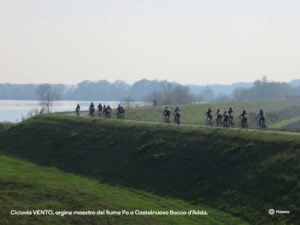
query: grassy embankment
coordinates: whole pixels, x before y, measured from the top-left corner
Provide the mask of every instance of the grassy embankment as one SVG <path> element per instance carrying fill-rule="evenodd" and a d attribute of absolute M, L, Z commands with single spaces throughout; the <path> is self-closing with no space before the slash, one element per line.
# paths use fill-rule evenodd
<path fill-rule="evenodd" d="M 60 224 L 64 225 L 69 224 L 156 224 L 167 224 L 171 225 L 176 224 L 201 224 L 205 225 L 226 224 L 248 224 L 241 220 L 219 211 L 208 208 L 201 205 L 192 205 L 181 200 L 169 199 L 161 197 L 141 191 L 120 187 L 115 187 L 101 183 L 94 179 L 72 175 L 56 169 L 43 167 L 10 157 L 0 155 L 0 162 L 1 166 L 0 175 L 0 202 L 1 206 L 0 217 L 0 224 L 5 225 L 18 224 L 22 225 L 45 224 Z M 54 212 L 65 210 L 69 212 L 78 211 L 96 211 L 101 210 L 120 211 L 125 210 L 129 211 L 134 210 L 150 210 L 164 211 L 167 209 L 171 209 L 175 211 L 184 211 L 192 209 L 206 210 L 209 216 L 119 216 L 99 215 L 83 216 L 75 215 L 71 216 L 67 215 L 63 216 L 15 216 L 9 215 L 11 210 L 38 210 L 36 209 L 47 210 L 51 209 Z"/>
<path fill-rule="evenodd" d="M 95 178 L 109 184 L 132 188 L 154 193 L 164 197 L 182 199 L 194 204 L 204 204 L 216 209 L 227 212 L 248 221 L 252 224 L 296 224 L 299 212 L 300 141 L 298 137 L 284 135 L 237 131 L 184 127 L 179 128 L 171 126 L 152 125 L 129 123 L 118 121 L 97 120 L 90 118 L 80 118 L 57 115 L 43 115 L 26 121 L 7 130 L 0 138 L 0 144 L 2 153 L 33 161 L 45 166 L 52 166 L 65 171 Z M 267 212 L 269 208 L 290 210 L 292 214 L 270 216 Z"/>

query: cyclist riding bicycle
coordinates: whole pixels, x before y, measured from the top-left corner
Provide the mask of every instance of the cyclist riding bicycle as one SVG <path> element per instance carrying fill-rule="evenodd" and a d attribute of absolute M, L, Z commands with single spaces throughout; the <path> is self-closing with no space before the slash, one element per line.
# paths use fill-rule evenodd
<path fill-rule="evenodd" d="M 124 115 L 125 111 L 123 107 L 122 105 L 121 107 L 120 103 L 117 108 L 117 119 L 124 119 Z"/>
<path fill-rule="evenodd" d="M 225 109 L 223 116 L 224 117 L 223 122 L 224 127 L 228 127 L 229 118 L 229 114 Z"/>
<path fill-rule="evenodd" d="M 233 124 L 233 120 L 234 112 L 232 108 L 230 107 L 228 111 L 229 116 L 228 120 L 229 118 L 229 125 L 232 126 Z"/>
<path fill-rule="evenodd" d="M 174 111 L 174 119 L 175 123 L 180 124 L 180 110 L 178 106 L 177 106 Z"/>
<path fill-rule="evenodd" d="M 212 125 L 213 118 L 212 113 L 212 111 L 210 107 L 206 113 L 205 113 L 207 117 L 206 118 L 207 123 L 210 125 Z"/>
<path fill-rule="evenodd" d="M 265 128 L 265 115 L 262 109 L 260 109 L 259 114 L 257 116 L 259 119 L 258 123 L 259 123 L 260 128 Z"/>
<path fill-rule="evenodd" d="M 103 112 L 106 118 L 110 118 L 111 117 L 111 113 L 112 109 L 111 109 L 110 105 L 108 105 Z"/>
<path fill-rule="evenodd" d="M 216 120 L 217 124 L 218 127 L 219 125 L 220 127 L 222 118 L 222 114 L 220 110 L 221 109 L 218 109 L 216 114 L 217 118 Z"/>
<path fill-rule="evenodd" d="M 238 117 L 242 119 L 241 120 L 242 128 L 246 128 L 247 126 L 247 122 L 248 116 L 246 110 L 243 110 L 242 114 Z"/>
<path fill-rule="evenodd" d="M 101 103 L 99 103 L 97 107 L 98 109 L 98 116 L 102 116 L 101 115 L 103 111 L 103 108 Z"/>
<path fill-rule="evenodd" d="M 165 119 L 165 122 L 169 122 L 170 113 L 171 111 L 169 107 L 167 106 L 166 106 L 163 112 L 163 115 Z"/>
<path fill-rule="evenodd" d="M 76 113 L 79 117 L 80 113 L 80 106 L 81 105 L 77 104 L 76 109 Z"/>
<path fill-rule="evenodd" d="M 95 107 L 93 102 L 91 102 L 91 104 L 89 106 L 89 113 L 92 117 L 93 116 L 95 111 Z"/>

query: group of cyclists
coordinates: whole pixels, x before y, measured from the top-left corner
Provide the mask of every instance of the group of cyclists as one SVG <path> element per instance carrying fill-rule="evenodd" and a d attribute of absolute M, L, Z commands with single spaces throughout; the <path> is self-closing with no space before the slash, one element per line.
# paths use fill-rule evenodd
<path fill-rule="evenodd" d="M 109 106 L 111 105 L 103 105 L 103 107 L 101 103 L 100 102 L 97 106 L 97 114 L 100 118 L 102 115 L 106 118 L 111 118 L 112 110 L 113 109 Z M 124 119 L 125 117 L 125 112 L 124 107 L 119 104 L 116 110 L 117 110 L 117 119 Z M 89 107 L 88 111 L 90 116 L 95 116 L 96 110 L 96 108 L 93 102 L 91 102 L 89 106 Z M 80 115 L 80 106 L 81 105 L 77 104 L 76 109 L 76 113 L 79 117 Z"/>
<path fill-rule="evenodd" d="M 171 110 L 169 106 L 166 106 L 163 112 L 164 119 L 166 123 L 170 123 L 170 120 Z M 180 110 L 178 106 L 177 106 L 174 111 L 174 122 L 179 125 L 180 123 Z"/>
<path fill-rule="evenodd" d="M 219 127 L 223 126 L 224 127 L 233 127 L 234 123 L 234 112 L 232 108 L 230 107 L 228 111 L 225 110 L 223 114 L 220 109 L 217 110 L 216 117 L 216 126 Z M 248 128 L 248 115 L 246 111 L 247 110 L 243 110 L 241 114 L 240 114 L 238 118 L 240 118 L 241 126 L 243 128 Z M 265 115 L 262 109 L 260 109 L 258 115 L 257 114 L 258 122 L 259 126 L 261 129 L 266 128 L 265 119 Z M 213 126 L 213 114 L 211 109 L 210 107 L 206 113 L 206 122 L 208 126 Z"/>
<path fill-rule="evenodd" d="M 232 108 L 230 107 L 228 111 L 225 110 L 223 114 L 222 113 L 220 109 L 218 109 L 216 114 L 217 120 L 216 118 L 217 127 L 219 127 L 223 125 L 225 127 L 232 127 L 234 124 L 233 115 L 234 117 L 234 112 Z M 211 109 L 210 107 L 206 113 L 207 117 L 206 118 L 207 125 L 212 126 L 213 124 L 213 114 Z M 223 121 L 222 119 L 223 117 Z"/>
<path fill-rule="evenodd" d="M 234 112 L 231 107 L 227 110 L 222 113 L 220 109 L 217 110 L 216 115 L 216 127 L 234 127 Z M 102 105 L 100 102 L 97 107 L 97 114 L 101 117 L 102 115 L 107 118 L 111 118 L 112 108 L 108 105 Z M 239 116 L 242 128 L 248 128 L 248 115 L 245 109 Z M 257 115 L 259 127 L 262 128 L 266 128 L 265 119 L 265 115 L 262 109 L 260 109 L 258 115 Z M 119 104 L 116 110 L 116 115 L 117 119 L 125 119 L 125 111 L 123 106 Z M 210 107 L 206 113 L 206 124 L 209 126 L 213 126 L 213 112 Z M 171 110 L 169 106 L 166 106 L 163 111 L 164 120 L 166 123 L 170 123 Z M 180 125 L 180 118 L 181 114 L 178 105 L 173 112 L 174 119 L 174 123 Z M 89 115 L 94 117 L 96 110 L 95 106 L 92 101 L 89 106 Z M 80 106 L 81 105 L 77 104 L 76 111 L 77 115 L 80 116 Z"/>
<path fill-rule="evenodd" d="M 220 109 L 217 110 L 216 115 L 216 126 L 219 127 L 233 127 L 234 125 L 234 112 L 232 108 L 230 107 L 227 112 L 227 110 L 226 110 L 222 113 Z M 248 115 L 246 111 L 247 110 L 243 110 L 241 114 L 239 116 L 241 123 L 241 127 L 244 128 L 248 128 Z M 259 127 L 262 128 L 266 128 L 265 119 L 265 115 L 262 109 L 261 109 L 257 115 Z M 206 113 L 206 124 L 209 126 L 213 126 L 213 113 L 211 109 L 210 107 Z M 171 110 L 169 106 L 166 106 L 163 112 L 164 120 L 166 123 L 170 123 Z M 174 117 L 174 121 L 176 124 L 180 124 L 180 116 L 181 116 L 179 107 L 177 106 L 174 111 L 173 113 Z"/>

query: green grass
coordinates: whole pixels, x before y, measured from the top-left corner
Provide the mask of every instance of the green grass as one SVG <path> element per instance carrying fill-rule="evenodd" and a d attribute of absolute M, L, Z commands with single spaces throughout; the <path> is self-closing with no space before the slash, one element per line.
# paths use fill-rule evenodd
<path fill-rule="evenodd" d="M 9 129 L 9 128 L 13 126 L 13 123 L 7 122 L 0 122 L 0 133 L 5 131 Z"/>
<path fill-rule="evenodd" d="M 180 200 L 163 198 L 158 196 L 141 191 L 119 187 L 115 187 L 101 183 L 94 179 L 77 176 L 60 171 L 54 168 L 45 168 L 20 160 L 10 157 L 0 155 L 1 170 L 0 171 L 0 203 L 1 207 L 0 216 L 0 225 L 13 224 L 84 224 L 180 224 L 214 225 L 221 224 L 248 224 L 241 220 L 224 213 L 199 205 L 192 205 Z M 121 210 L 133 211 L 137 209 L 142 210 L 151 210 L 164 211 L 168 210 L 181 211 L 186 211 L 194 209 L 199 210 L 206 210 L 209 216 L 110 216 L 106 215 L 90 216 L 16 216 L 9 215 L 11 210 L 37 210 L 39 209 L 58 211 L 88 211 L 108 210 L 123 211 Z"/>
<path fill-rule="evenodd" d="M 294 123 L 300 121 L 300 116 L 297 116 L 289 119 L 283 120 L 277 123 L 271 125 L 270 128 L 272 128 L 277 129 L 282 128 L 292 123 Z"/>
<path fill-rule="evenodd" d="M 273 100 L 255 101 L 222 103 L 197 104 L 187 105 L 179 105 L 182 114 L 181 119 L 181 123 L 192 124 L 205 124 L 205 113 L 210 106 L 212 108 L 214 115 L 214 119 L 216 118 L 215 114 L 218 108 L 223 112 L 229 109 L 229 107 L 232 107 L 235 113 L 235 121 L 238 125 L 239 122 L 238 117 L 241 114 L 242 110 L 247 110 L 249 117 L 249 122 L 251 127 L 257 127 L 257 120 L 256 116 L 259 110 L 263 109 L 266 114 L 267 125 L 271 125 L 278 122 L 282 120 L 289 119 L 296 116 L 300 116 L 300 98 L 293 98 L 289 99 L 281 99 Z M 151 121 L 162 122 L 163 120 L 162 114 L 164 106 L 151 107 L 147 107 L 129 108 L 126 112 L 126 119 L 138 120 Z M 174 110 L 176 106 L 171 106 L 171 109 Z"/>
<path fill-rule="evenodd" d="M 91 118 L 79 118 L 54 114 L 40 116 L 25 121 L 7 130 L 0 138 L 0 144 L 3 154 L 7 154 L 32 161 L 42 165 L 55 167 L 65 171 L 95 178 L 103 182 L 114 185 L 141 190 L 169 198 L 181 199 L 194 204 L 203 204 L 216 209 L 227 212 L 253 224 L 295 224 L 299 219 L 298 215 L 300 202 L 299 184 L 300 164 L 300 137 L 259 132 L 248 132 L 223 129 L 213 129 L 171 126 L 144 124 L 121 121 L 98 120 Z M 266 211 L 271 208 L 291 210 L 291 215 L 278 215 L 271 217 Z"/>

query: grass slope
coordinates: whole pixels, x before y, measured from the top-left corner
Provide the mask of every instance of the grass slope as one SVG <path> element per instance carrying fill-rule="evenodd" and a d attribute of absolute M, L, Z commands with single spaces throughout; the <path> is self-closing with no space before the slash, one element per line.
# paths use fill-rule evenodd
<path fill-rule="evenodd" d="M 283 120 L 279 122 L 272 125 L 271 124 L 271 128 L 283 128 L 289 125 L 289 124 L 298 123 L 296 122 L 300 121 L 300 116 L 295 116 L 297 117 L 293 117 L 289 119 Z"/>
<path fill-rule="evenodd" d="M 244 109 L 247 110 L 249 117 L 249 122 L 250 126 L 254 128 L 257 127 L 257 120 L 256 116 L 258 113 L 259 109 L 263 109 L 266 114 L 266 121 L 268 125 L 278 122 L 282 120 L 289 119 L 296 116 L 300 116 L 300 98 L 292 98 L 290 99 L 284 99 L 240 102 L 222 103 L 192 104 L 194 105 L 180 105 L 182 117 L 182 123 L 193 124 L 205 124 L 205 113 L 210 106 L 212 108 L 214 115 L 214 119 L 217 119 L 215 114 L 218 108 L 223 112 L 229 109 L 229 107 L 232 107 L 235 113 L 235 120 L 236 126 L 239 126 L 239 122 L 238 117 Z M 126 111 L 126 119 L 139 120 L 162 122 L 163 121 L 162 114 L 164 107 L 162 106 L 154 107 L 147 107 L 131 108 Z M 171 106 L 171 109 L 174 110 L 176 106 Z"/>
<path fill-rule="evenodd" d="M 45 168 L 13 158 L 0 155 L 1 168 L 0 173 L 0 202 L 1 206 L 0 217 L 0 224 L 4 225 L 7 224 L 73 224 L 198 224 L 212 225 L 219 224 L 248 224 L 241 220 L 221 212 L 199 205 L 195 206 L 179 200 L 167 199 L 140 191 L 127 189 L 120 187 L 114 187 L 101 183 L 96 180 L 70 174 L 58 170 L 53 168 Z M 29 210 L 44 209 L 56 211 L 74 211 L 122 210 L 163 210 L 163 211 L 171 209 L 178 211 L 183 211 L 191 209 L 202 209 L 207 210 L 209 216 L 109 216 L 107 215 L 95 216 L 13 216 L 9 215 L 12 209 L 19 210 Z"/>
<path fill-rule="evenodd" d="M 0 145 L 4 153 L 35 161 L 43 165 L 52 166 L 65 170 L 92 177 L 108 183 L 134 188 L 173 198 L 181 198 L 197 204 L 202 203 L 242 218 L 253 224 L 296 224 L 299 218 L 300 195 L 299 191 L 300 157 L 300 141 L 298 137 L 284 135 L 263 133 L 182 127 L 136 124 L 117 121 L 97 120 L 89 118 L 75 118 L 59 115 L 43 115 L 26 121 L 7 130 L 0 138 Z M 267 212 L 269 208 L 291 210 L 291 215 L 283 215 L 269 216 Z"/>

